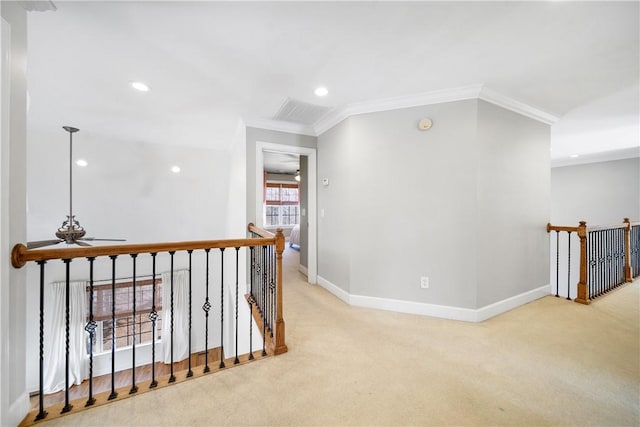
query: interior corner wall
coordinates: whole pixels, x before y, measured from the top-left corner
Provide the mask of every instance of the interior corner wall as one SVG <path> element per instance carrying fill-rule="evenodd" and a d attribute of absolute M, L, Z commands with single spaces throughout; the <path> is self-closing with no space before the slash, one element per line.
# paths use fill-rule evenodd
<path fill-rule="evenodd" d="M 318 142 L 318 208 L 320 212 L 318 234 L 318 274 L 349 294 L 468 308 L 476 308 L 476 239 L 474 231 L 476 213 L 475 182 L 476 172 L 476 130 L 477 100 L 462 101 L 352 116 L 320 136 Z M 430 117 L 435 125 L 428 131 L 420 131 L 416 125 L 422 117 Z M 430 278 L 430 289 L 421 289 L 420 280 L 424 275 Z M 329 186 L 322 186 L 323 177 L 329 179 Z"/>
<path fill-rule="evenodd" d="M 309 215 L 308 211 L 309 205 L 307 197 L 308 195 L 308 156 L 300 155 L 299 170 L 301 179 L 299 192 L 300 202 L 300 255 L 299 264 L 305 268 L 308 266 L 308 228 L 308 219 Z"/>
<path fill-rule="evenodd" d="M 477 215 L 475 227 L 477 238 L 477 309 L 549 284 L 549 244 L 545 226 L 548 221 L 550 209 L 550 126 L 483 101 L 478 102 L 477 164 L 476 190 L 477 194 Z"/>
<path fill-rule="evenodd" d="M 640 157 L 627 159 L 569 166 L 551 168 L 551 223 L 556 225 L 577 226 L 580 221 L 585 221 L 591 225 L 601 225 L 621 223 L 626 216 L 632 221 L 640 221 Z"/>
<path fill-rule="evenodd" d="M 311 136 L 303 135 L 257 128 L 246 127 L 246 180 L 247 184 L 246 203 L 246 209 L 247 213 L 246 218 L 248 222 L 256 223 L 256 215 L 261 213 L 255 213 L 256 197 L 255 186 L 256 178 L 255 174 L 256 170 L 256 142 L 265 142 L 284 145 L 288 145 L 297 147 L 316 148 L 317 144 L 317 137 Z"/>
<path fill-rule="evenodd" d="M 26 296 L 25 286 L 26 276 L 25 269 L 13 269 L 8 262 L 11 249 L 14 244 L 25 241 L 26 233 L 26 134 L 27 88 L 26 76 L 27 64 L 27 24 L 26 11 L 19 2 L 0 2 L 0 9 L 3 21 L 2 26 L 2 117 L 1 162 L 1 219 L 2 227 L 0 239 L 2 246 L 2 273 L 0 282 L 2 303 L 0 326 L 0 425 L 17 425 L 29 409 L 25 383 L 25 328 L 26 316 L 25 312 Z"/>
<path fill-rule="evenodd" d="M 359 208 L 352 203 L 353 190 L 351 169 L 358 160 L 356 153 L 352 153 L 354 145 L 350 129 L 351 119 L 346 119 L 323 134 L 318 139 L 317 161 L 318 165 L 317 171 L 318 227 L 318 277 L 328 281 L 347 293 L 351 293 L 350 285 L 351 281 L 350 276 L 354 227 L 356 226 L 354 209 Z M 328 180 L 328 185 L 323 184 L 324 179 Z"/>

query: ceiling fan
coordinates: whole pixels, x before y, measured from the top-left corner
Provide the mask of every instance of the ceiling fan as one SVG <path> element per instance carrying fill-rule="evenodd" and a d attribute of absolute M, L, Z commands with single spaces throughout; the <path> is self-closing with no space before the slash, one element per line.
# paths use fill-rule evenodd
<path fill-rule="evenodd" d="M 55 234 L 58 239 L 27 242 L 27 249 L 34 249 L 47 246 L 55 245 L 64 242 L 67 244 L 76 244 L 80 246 L 92 246 L 86 241 L 125 241 L 125 239 L 109 239 L 90 237 L 85 237 L 86 231 L 75 218 L 72 211 L 72 172 L 73 168 L 72 147 L 72 139 L 73 133 L 78 132 L 80 129 L 69 126 L 63 126 L 63 129 L 69 133 L 69 214 L 66 219 L 58 229 Z"/>

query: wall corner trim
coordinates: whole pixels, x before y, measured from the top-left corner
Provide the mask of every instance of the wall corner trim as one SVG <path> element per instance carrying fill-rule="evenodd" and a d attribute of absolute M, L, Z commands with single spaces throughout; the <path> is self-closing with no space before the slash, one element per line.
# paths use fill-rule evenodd
<path fill-rule="evenodd" d="M 347 304 L 359 307 L 376 309 L 455 320 L 471 322 L 481 322 L 488 319 L 550 294 L 550 285 L 545 285 L 537 288 L 478 309 L 474 309 L 391 299 L 350 294 L 321 276 L 318 276 L 318 284 Z"/>
<path fill-rule="evenodd" d="M 317 279 L 318 286 L 319 285 L 338 298 L 349 305 L 351 305 L 350 298 L 352 296 L 345 291 L 341 288 L 319 275 L 318 274 Z"/>
<path fill-rule="evenodd" d="M 307 267 L 301 264 L 298 267 L 298 271 L 302 274 L 306 276 L 308 276 L 308 271 Z"/>
<path fill-rule="evenodd" d="M 551 294 L 551 284 L 545 285 L 508 298 L 486 306 L 476 310 L 476 321 L 480 322 L 511 310 L 543 297 Z"/>
<path fill-rule="evenodd" d="M 28 393 L 25 392 L 18 397 L 10 406 L 7 420 L 10 425 L 19 425 L 27 414 L 28 414 L 30 405 L 30 401 Z"/>
<path fill-rule="evenodd" d="M 483 86 L 479 94 L 478 98 L 485 101 L 533 119 L 549 125 L 556 123 L 559 119 L 559 117 L 527 104 L 509 97 Z"/>

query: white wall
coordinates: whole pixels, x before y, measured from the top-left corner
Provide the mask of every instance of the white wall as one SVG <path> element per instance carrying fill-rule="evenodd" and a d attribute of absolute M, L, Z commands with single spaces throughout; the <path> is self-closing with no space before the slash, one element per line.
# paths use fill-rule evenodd
<path fill-rule="evenodd" d="M 339 295 L 347 294 L 381 306 L 379 299 L 465 309 L 477 309 L 548 285 L 548 248 L 545 227 L 549 210 L 549 126 L 477 100 L 470 100 L 352 116 L 320 136 L 318 142 L 319 276 L 338 288 Z M 435 125 L 427 133 L 417 130 L 417 121 L 429 116 Z M 429 276 L 430 288 L 420 289 L 421 276 Z M 331 184 L 326 188 L 320 183 L 328 177 Z"/>
<path fill-rule="evenodd" d="M 545 227 L 549 217 L 550 205 L 549 187 L 550 183 L 549 155 L 550 141 L 550 126 L 482 101 L 478 104 L 478 151 L 477 202 L 478 286 L 477 307 L 482 307 L 534 289 L 549 283 L 548 238 Z"/>
<path fill-rule="evenodd" d="M 475 249 L 473 229 L 475 214 L 475 187 L 471 184 L 475 176 L 476 101 L 467 101 L 353 116 L 319 137 L 320 183 L 325 176 L 330 179 L 330 187 L 319 187 L 319 210 L 325 209 L 325 217 L 320 219 L 320 275 L 351 294 L 472 308 L 475 304 Z M 417 121 L 423 117 L 431 117 L 435 124 L 429 132 L 417 130 Z M 431 287 L 427 290 L 420 288 L 420 276 L 430 276 Z M 458 254 L 461 242 L 465 242 L 464 256 L 459 259 Z"/>
<path fill-rule="evenodd" d="M 555 225 L 577 226 L 580 220 L 587 221 L 587 225 L 600 225 L 621 223 L 625 217 L 629 217 L 631 221 L 640 221 L 640 158 L 635 158 L 571 166 L 557 167 L 551 169 L 551 222 Z"/>
<path fill-rule="evenodd" d="M 0 158 L 0 242 L 2 242 L 0 268 L 0 425 L 16 425 L 28 411 L 28 396 L 25 392 L 25 309 L 25 271 L 13 269 L 9 263 L 11 247 L 16 243 L 24 241 L 26 230 L 25 194 L 26 182 L 26 130 L 27 86 L 26 78 L 27 60 L 26 12 L 18 2 L 0 2 L 2 20 L 2 73 L 1 86 L 2 116 Z"/>

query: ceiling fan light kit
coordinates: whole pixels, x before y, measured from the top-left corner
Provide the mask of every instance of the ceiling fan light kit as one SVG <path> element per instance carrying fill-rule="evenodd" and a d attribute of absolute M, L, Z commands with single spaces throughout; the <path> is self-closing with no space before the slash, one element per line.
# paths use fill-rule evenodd
<path fill-rule="evenodd" d="M 55 234 L 59 240 L 48 240 L 28 242 L 26 248 L 31 249 L 54 245 L 64 242 L 69 245 L 76 244 L 80 246 L 92 246 L 84 241 L 124 241 L 124 239 L 101 239 L 90 237 L 85 238 L 86 230 L 80 224 L 73 214 L 73 205 L 72 201 L 73 187 L 73 147 L 72 143 L 73 139 L 73 134 L 79 131 L 79 129 L 71 126 L 63 126 L 63 129 L 69 133 L 69 214 L 66 219 L 58 229 Z"/>

